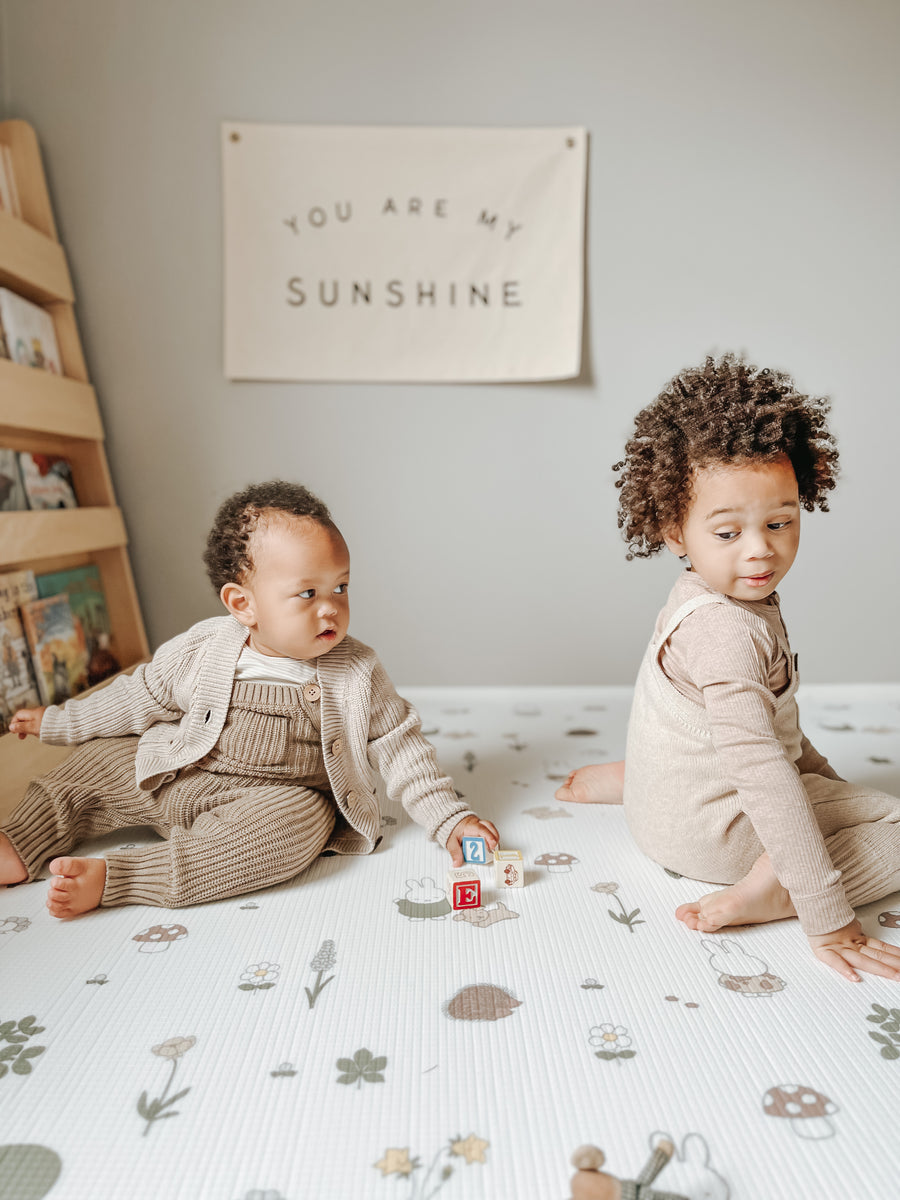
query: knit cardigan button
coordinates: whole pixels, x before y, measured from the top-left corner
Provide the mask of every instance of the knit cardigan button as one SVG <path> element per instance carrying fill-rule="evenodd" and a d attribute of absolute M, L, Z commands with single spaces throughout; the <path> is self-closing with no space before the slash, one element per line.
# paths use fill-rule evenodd
<path fill-rule="evenodd" d="M 358 793 L 352 789 L 346 796 L 346 800 L 350 803 L 355 803 L 358 798 Z"/>
<path fill-rule="evenodd" d="M 304 687 L 303 692 L 305 699 L 309 702 L 314 702 L 318 701 L 321 695 L 321 689 L 317 684 L 311 683 Z"/>
<path fill-rule="evenodd" d="M 338 738 L 332 743 L 331 750 L 332 755 L 337 756 L 341 754 L 343 749 L 343 743 L 341 738 Z"/>

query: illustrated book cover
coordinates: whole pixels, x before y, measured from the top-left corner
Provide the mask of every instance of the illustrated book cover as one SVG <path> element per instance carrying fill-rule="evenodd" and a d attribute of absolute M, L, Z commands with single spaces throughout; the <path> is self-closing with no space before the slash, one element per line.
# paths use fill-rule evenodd
<path fill-rule="evenodd" d="M 63 594 L 67 596 L 70 608 L 80 622 L 85 638 L 88 654 L 88 685 L 92 686 L 120 670 L 120 665 L 114 651 L 110 619 L 99 570 L 95 564 L 37 576 L 36 581 L 39 598 L 47 598 Z"/>
<path fill-rule="evenodd" d="M 52 509 L 77 507 L 78 503 L 73 486 L 71 465 L 67 459 L 53 455 L 29 453 L 24 451 L 19 453 L 19 464 L 23 484 L 30 509 Z"/>
<path fill-rule="evenodd" d="M 0 314 L 11 358 L 18 363 L 51 371 L 58 375 L 62 374 L 61 359 L 52 318 L 46 310 L 6 288 L 0 287 Z"/>
<path fill-rule="evenodd" d="M 7 731 L 9 718 L 20 708 L 40 706 L 41 700 L 33 675 L 30 656 L 20 615 L 19 607 L 38 598 L 34 574 L 28 570 L 0 574 L 0 733 Z"/>
<path fill-rule="evenodd" d="M 0 447 L 0 511 L 20 511 L 29 508 L 21 477 L 18 452 L 14 450 Z"/>
<path fill-rule="evenodd" d="M 21 607 L 22 620 L 43 705 L 57 704 L 85 689 L 87 685 L 88 654 L 84 634 L 80 623 L 70 607 L 67 596 L 60 595 L 42 599 L 35 599 Z"/>

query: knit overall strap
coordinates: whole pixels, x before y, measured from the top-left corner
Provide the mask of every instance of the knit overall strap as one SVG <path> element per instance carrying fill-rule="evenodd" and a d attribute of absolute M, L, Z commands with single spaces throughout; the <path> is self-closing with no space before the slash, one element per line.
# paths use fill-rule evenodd
<path fill-rule="evenodd" d="M 720 595 L 703 594 L 690 598 L 678 607 L 665 624 L 660 634 L 651 643 L 654 666 L 661 671 L 660 655 L 665 645 L 685 619 L 695 611 L 710 604 L 728 604 L 728 598 Z M 778 695 L 779 706 L 794 695 L 798 684 L 796 659 L 783 630 L 776 630 L 768 625 L 785 657 L 788 681 L 788 687 Z M 754 614 L 759 621 L 765 619 Z M 736 601 L 737 607 L 745 607 Z"/>

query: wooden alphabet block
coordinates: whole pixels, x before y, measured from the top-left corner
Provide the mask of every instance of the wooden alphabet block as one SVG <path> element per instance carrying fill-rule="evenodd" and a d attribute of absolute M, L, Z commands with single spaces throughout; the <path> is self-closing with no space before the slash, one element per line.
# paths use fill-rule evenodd
<path fill-rule="evenodd" d="M 494 874 L 496 886 L 503 888 L 519 888 L 524 887 L 524 865 L 522 853 L 517 850 L 502 850 L 498 849 L 493 852 Z"/>
<path fill-rule="evenodd" d="M 476 870 L 470 867 L 450 868 L 447 877 L 447 892 L 450 899 L 452 909 L 457 910 L 480 908 L 482 903 L 481 890 L 481 880 Z"/>
<path fill-rule="evenodd" d="M 488 852 L 485 838 L 476 836 L 470 837 L 464 836 L 461 841 L 464 862 L 487 866 L 488 860 Z"/>

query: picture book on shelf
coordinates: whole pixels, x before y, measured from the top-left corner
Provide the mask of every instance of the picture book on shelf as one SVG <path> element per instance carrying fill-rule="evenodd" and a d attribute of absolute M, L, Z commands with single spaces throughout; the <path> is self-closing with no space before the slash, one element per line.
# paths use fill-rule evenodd
<path fill-rule="evenodd" d="M 18 455 L 22 481 L 30 509 L 75 508 L 78 504 L 72 483 L 71 465 L 67 459 L 56 456 L 23 451 Z"/>
<path fill-rule="evenodd" d="M 4 177 L 9 196 L 9 210 L 14 217 L 21 218 L 22 213 L 18 187 L 11 152 L 8 146 L 2 145 L 0 149 L 0 156 L 4 170 Z"/>
<path fill-rule="evenodd" d="M 112 635 L 109 615 L 99 570 L 94 564 L 36 576 L 38 597 L 45 598 L 62 594 L 67 596 L 70 608 L 80 622 L 86 641 L 88 656 L 88 685 L 92 686 L 120 670 L 120 665 L 111 648 Z"/>
<path fill-rule="evenodd" d="M 28 508 L 28 504 L 21 478 L 18 452 L 10 449 L 0 447 L 0 511 L 20 511 Z"/>
<path fill-rule="evenodd" d="M 80 623 L 73 613 L 64 594 L 44 599 L 36 599 L 22 605 L 21 612 L 23 624 L 31 655 L 42 703 L 46 705 L 59 703 L 85 689 L 87 685 L 87 647 Z"/>
<path fill-rule="evenodd" d="M 28 570 L 0 574 L 0 733 L 5 732 L 10 718 L 19 708 L 40 706 L 41 701 L 32 672 L 31 661 L 19 610 L 20 606 L 34 600 L 38 594 L 33 573 Z"/>
<path fill-rule="evenodd" d="M 62 374 L 60 355 L 52 318 L 46 310 L 6 288 L 0 287 L 0 315 L 10 356 L 17 363 L 50 371 L 58 375 Z"/>

